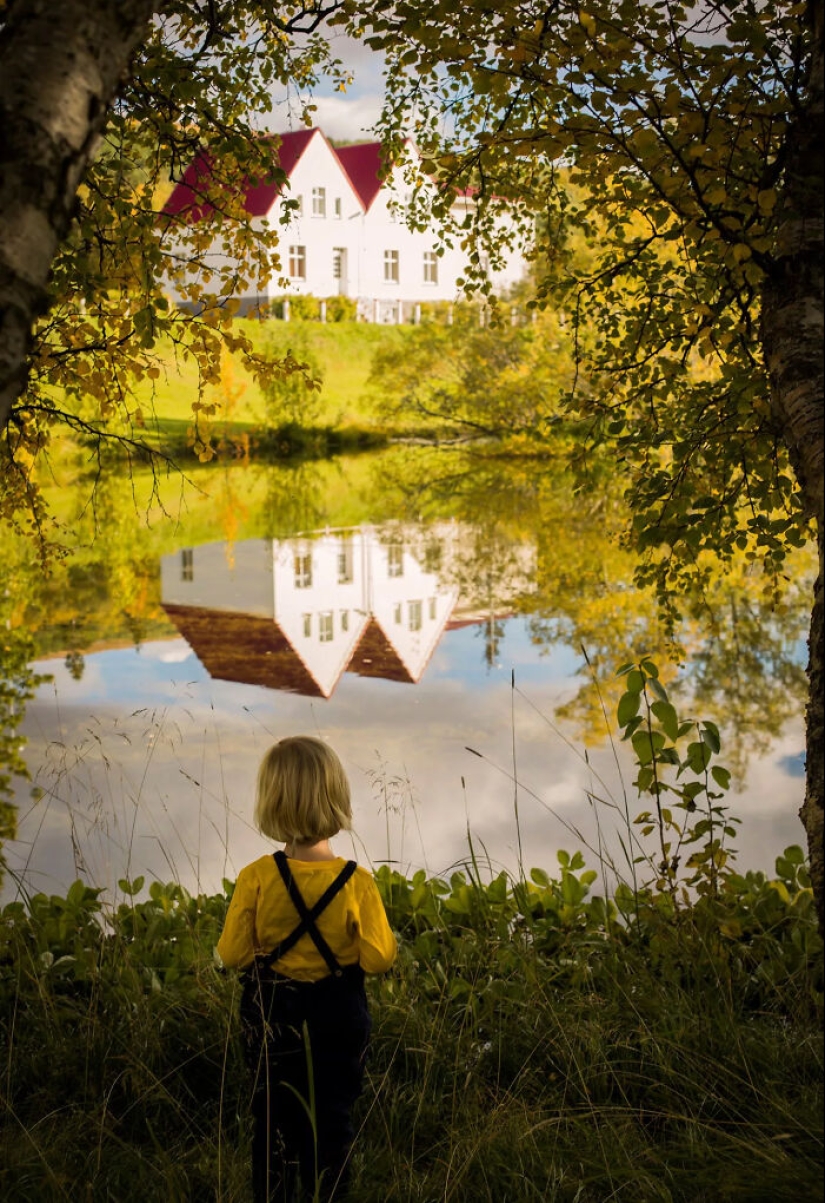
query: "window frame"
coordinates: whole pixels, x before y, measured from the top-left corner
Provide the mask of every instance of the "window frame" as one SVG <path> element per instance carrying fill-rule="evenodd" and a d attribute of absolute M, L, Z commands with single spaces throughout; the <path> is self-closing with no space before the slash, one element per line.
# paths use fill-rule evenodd
<path fill-rule="evenodd" d="M 400 252 L 396 249 L 385 249 L 383 253 L 383 268 L 384 272 L 383 277 L 385 283 L 393 284 L 397 285 L 400 281 Z"/>
<path fill-rule="evenodd" d="M 305 281 L 307 277 L 307 267 L 306 244 L 291 244 L 288 249 L 288 273 L 290 279 Z"/>

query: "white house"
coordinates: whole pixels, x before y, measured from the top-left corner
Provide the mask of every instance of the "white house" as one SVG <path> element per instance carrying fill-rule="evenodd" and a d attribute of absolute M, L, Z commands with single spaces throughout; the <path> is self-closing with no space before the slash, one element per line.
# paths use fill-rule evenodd
<path fill-rule="evenodd" d="M 419 681 L 451 616 L 458 597 L 458 588 L 441 583 L 438 573 L 416 557 L 394 534 L 367 527 L 319 532 L 282 541 L 255 539 L 237 543 L 228 558 L 225 543 L 210 543 L 164 556 L 161 561 L 161 598 L 164 609 L 212 677 L 256 684 L 318 697 L 330 697 L 344 671 L 410 683 Z"/>
<path fill-rule="evenodd" d="M 381 143 L 363 143 L 334 148 L 318 128 L 283 134 L 273 141 L 273 150 L 289 184 L 249 182 L 243 202 L 253 226 L 280 224 L 288 216 L 280 237 L 281 271 L 274 267 L 263 294 L 240 296 L 243 311 L 267 304 L 275 297 L 304 294 L 324 298 L 340 294 L 357 300 L 359 316 L 375 321 L 399 321 L 414 315 L 416 305 L 429 301 L 455 301 L 460 293 L 456 282 L 466 269 L 466 257 L 461 247 L 442 248 L 434 231 L 413 231 L 404 222 L 403 209 L 410 192 L 400 163 L 381 181 Z M 205 195 L 215 176 L 206 156 L 201 156 L 189 166 L 163 208 L 164 215 L 174 221 L 200 221 L 212 207 Z M 490 274 L 495 291 L 502 293 L 524 277 L 524 256 L 514 252 L 503 270 Z M 216 271 L 229 264 L 217 237 L 202 257 Z M 457 195 L 453 213 L 461 220 L 473 203 L 471 196 Z M 414 161 L 416 150 L 409 143 L 408 154 Z M 173 282 L 171 289 L 174 299 L 181 300 Z M 501 223 L 510 220 L 502 209 Z"/>

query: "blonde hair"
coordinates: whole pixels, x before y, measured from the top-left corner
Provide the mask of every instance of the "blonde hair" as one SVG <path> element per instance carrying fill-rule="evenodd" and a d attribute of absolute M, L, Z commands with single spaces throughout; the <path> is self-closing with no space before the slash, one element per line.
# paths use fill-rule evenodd
<path fill-rule="evenodd" d="M 273 745 L 264 756 L 258 771 L 254 820 L 262 834 L 283 842 L 315 843 L 332 837 L 342 830 L 349 830 L 351 826 L 350 787 L 341 762 L 335 752 L 320 740 L 306 736 L 287 737 Z"/>

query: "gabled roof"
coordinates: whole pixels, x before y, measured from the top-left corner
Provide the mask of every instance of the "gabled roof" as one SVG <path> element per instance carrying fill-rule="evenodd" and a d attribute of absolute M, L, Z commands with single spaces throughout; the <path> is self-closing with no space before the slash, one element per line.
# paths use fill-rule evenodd
<path fill-rule="evenodd" d="M 311 697 L 328 696 L 311 674 L 282 630 L 271 620 L 240 613 L 224 612 L 198 607 L 163 603 L 163 608 L 212 678 L 267 687 Z"/>
<path fill-rule="evenodd" d="M 163 215 L 174 216 L 184 213 L 191 221 L 200 221 L 214 210 L 214 206 L 204 198 L 213 176 L 213 156 L 202 150 L 189 165 L 163 207 Z M 324 136 L 318 128 L 281 134 L 266 140 L 278 143 L 274 151 L 273 159 L 289 179 L 314 135 Z M 243 182 L 245 208 L 250 216 L 265 216 L 282 190 L 282 183 L 276 178 L 254 181 L 248 179 Z"/>
<path fill-rule="evenodd" d="M 347 671 L 363 677 L 379 678 L 412 684 L 416 681 L 379 623 L 373 615 L 347 666 Z"/>
<path fill-rule="evenodd" d="M 370 142 L 332 148 L 338 158 L 356 193 L 361 200 L 365 210 L 369 209 L 381 188 L 380 172 L 382 167 L 381 142 Z"/>

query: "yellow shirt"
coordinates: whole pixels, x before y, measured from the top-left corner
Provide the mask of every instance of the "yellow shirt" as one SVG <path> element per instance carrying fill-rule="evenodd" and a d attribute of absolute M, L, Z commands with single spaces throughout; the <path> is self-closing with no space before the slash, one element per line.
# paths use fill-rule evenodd
<path fill-rule="evenodd" d="M 226 967 L 243 967 L 251 963 L 256 955 L 268 953 L 297 927 L 300 921 L 272 855 L 266 855 L 240 870 L 217 950 Z M 341 966 L 360 964 L 366 973 L 380 973 L 390 968 L 396 956 L 397 946 L 373 877 L 367 870 L 359 866 L 315 922 Z M 312 907 L 340 873 L 346 863 L 344 858 L 322 861 L 305 861 L 289 858 L 289 869 L 308 908 Z M 329 969 L 306 931 L 295 946 L 273 965 L 277 972 L 300 981 L 315 981 L 328 975 Z"/>

